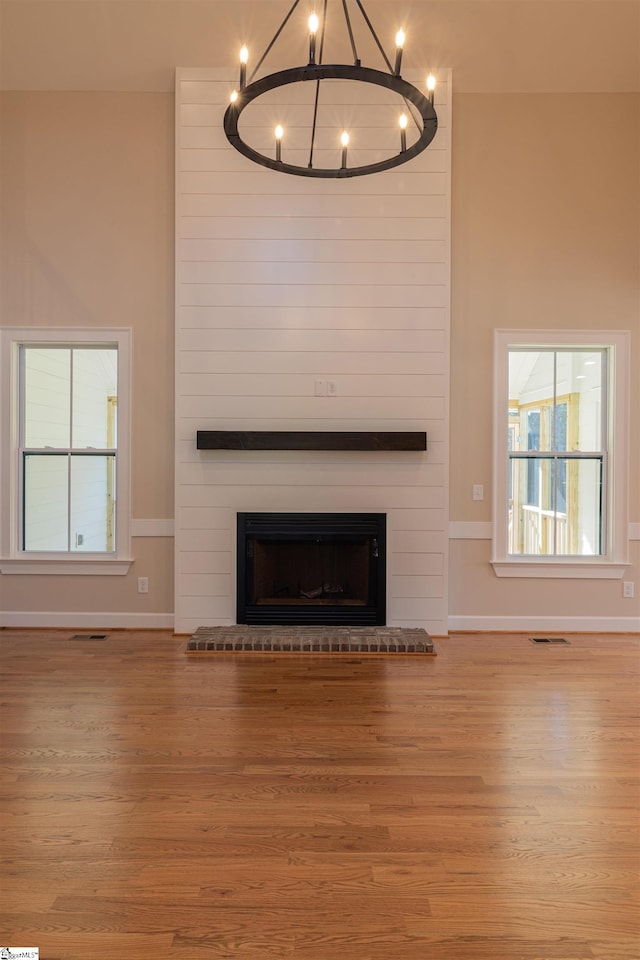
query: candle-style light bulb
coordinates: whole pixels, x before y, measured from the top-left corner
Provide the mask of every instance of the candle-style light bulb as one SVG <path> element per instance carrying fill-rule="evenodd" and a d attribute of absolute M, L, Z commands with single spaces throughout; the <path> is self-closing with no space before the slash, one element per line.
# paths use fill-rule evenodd
<path fill-rule="evenodd" d="M 406 136 L 406 132 L 408 121 L 407 115 L 403 113 L 399 118 L 399 122 L 401 138 L 401 152 L 406 151 L 407 145 Z"/>
<path fill-rule="evenodd" d="M 275 129 L 276 151 L 276 162 L 281 162 L 281 143 L 284 131 L 282 126 L 278 124 Z"/>
<path fill-rule="evenodd" d="M 397 33 L 395 38 L 396 48 L 396 56 L 394 72 L 396 76 L 399 76 L 400 72 L 403 50 L 406 37 L 404 32 L 401 28 Z"/>
<path fill-rule="evenodd" d="M 345 131 L 341 134 L 342 154 L 342 161 L 341 163 L 342 169 L 345 169 L 347 165 L 347 150 L 349 142 L 349 134 Z"/>
<path fill-rule="evenodd" d="M 319 26 L 319 17 L 314 13 L 310 15 L 308 22 L 309 32 L 309 64 L 315 64 L 316 44 L 316 37 Z"/>
<path fill-rule="evenodd" d="M 230 102 L 233 104 L 237 102 L 238 98 L 238 91 L 234 89 L 231 94 L 230 97 Z"/>
<path fill-rule="evenodd" d="M 246 45 L 241 48 L 239 56 L 240 60 L 240 89 L 242 90 L 246 83 L 246 67 L 248 59 L 249 54 Z"/>
<path fill-rule="evenodd" d="M 434 95 L 436 84 L 436 78 L 431 74 L 427 77 L 426 84 L 429 96 L 429 100 L 432 106 L 434 103 Z"/>

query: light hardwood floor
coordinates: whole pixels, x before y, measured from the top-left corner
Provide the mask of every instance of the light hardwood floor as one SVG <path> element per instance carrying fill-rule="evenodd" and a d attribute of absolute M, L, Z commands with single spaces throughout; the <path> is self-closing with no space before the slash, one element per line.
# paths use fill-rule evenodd
<path fill-rule="evenodd" d="M 70 641 L 72 632 L 0 631 L 4 665 L 1 696 L 3 800 L 0 943 L 39 947 L 41 960 L 201 960 L 275 960 L 636 960 L 640 955 L 638 920 L 638 637 L 573 636 L 569 646 L 536 646 L 522 636 L 455 635 L 436 642 L 438 656 L 184 655 L 186 640 L 163 632 L 112 632 L 106 641 Z"/>

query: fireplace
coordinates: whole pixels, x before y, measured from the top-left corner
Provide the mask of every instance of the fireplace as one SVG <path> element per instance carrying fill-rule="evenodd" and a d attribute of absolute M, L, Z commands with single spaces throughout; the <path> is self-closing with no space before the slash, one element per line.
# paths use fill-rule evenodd
<path fill-rule="evenodd" d="M 386 514 L 270 513 L 237 513 L 237 622 L 246 624 L 335 625 L 355 626 L 384 625 L 386 620 Z"/>

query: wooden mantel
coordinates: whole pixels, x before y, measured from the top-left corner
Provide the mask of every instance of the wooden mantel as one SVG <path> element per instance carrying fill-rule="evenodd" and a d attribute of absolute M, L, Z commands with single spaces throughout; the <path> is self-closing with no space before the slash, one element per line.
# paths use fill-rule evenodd
<path fill-rule="evenodd" d="M 364 451 L 425 451 L 427 447 L 427 436 L 425 432 L 396 431 L 391 432 L 302 431 L 211 431 L 203 430 L 197 432 L 197 450 L 302 450 L 306 451 L 321 450 Z"/>

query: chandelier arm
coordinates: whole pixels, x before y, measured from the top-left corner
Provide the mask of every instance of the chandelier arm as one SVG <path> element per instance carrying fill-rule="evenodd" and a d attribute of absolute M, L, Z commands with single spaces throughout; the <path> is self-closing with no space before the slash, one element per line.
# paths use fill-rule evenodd
<path fill-rule="evenodd" d="M 347 6 L 347 0 L 342 0 L 343 10 L 352 50 L 352 53 L 355 66 L 360 63 L 357 53 L 354 36 Z"/>
<path fill-rule="evenodd" d="M 313 166 L 313 156 L 317 121 L 317 117 L 319 97 L 320 87 L 320 79 L 317 79 L 316 84 L 314 107 L 310 145 L 310 149 L 308 166 L 311 170 Z"/>
<path fill-rule="evenodd" d="M 390 72 L 393 72 L 391 64 L 388 58 L 372 24 L 365 10 L 361 0 L 355 0 L 369 29 Z M 405 97 L 403 99 L 416 128 L 420 131 L 421 127 L 419 117 L 415 115 L 417 108 Z M 346 0 L 342 0 L 345 11 L 345 18 L 347 18 L 346 5 Z M 355 56 L 355 48 L 352 41 L 352 46 Z"/>
<path fill-rule="evenodd" d="M 378 37 L 376 32 L 365 10 L 361 0 L 356 0 L 356 3 L 361 12 L 364 19 L 390 72 L 393 73 L 393 68 Z"/>
<path fill-rule="evenodd" d="M 413 104 L 405 97 L 404 100 L 405 104 L 414 123 L 419 132 L 421 130 L 421 126 L 419 118 L 419 111 L 415 105 Z M 418 113 L 418 116 L 415 114 Z"/>
<path fill-rule="evenodd" d="M 257 73 L 276 42 L 293 13 L 301 0 L 294 0 L 293 4 L 274 36 L 268 45 L 262 56 L 257 63 L 250 77 L 249 82 L 252 82 Z"/>
<path fill-rule="evenodd" d="M 320 76 L 316 82 L 316 87 L 314 103 L 314 108 L 310 141 L 310 149 L 308 167 L 312 170 L 313 164 L 313 157 L 317 124 L 317 118 L 320 88 Z M 323 54 L 326 24 L 327 10 L 328 0 L 324 0 L 321 39 L 320 37 L 319 64 L 321 65 L 323 61 Z"/>
<path fill-rule="evenodd" d="M 328 0 L 324 0 L 321 34 L 320 41 L 319 58 L 318 62 L 322 65 L 323 59 L 324 44 L 326 32 L 327 13 Z"/>

